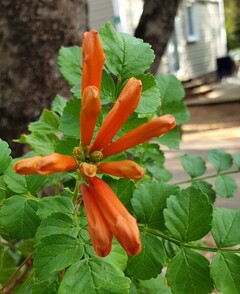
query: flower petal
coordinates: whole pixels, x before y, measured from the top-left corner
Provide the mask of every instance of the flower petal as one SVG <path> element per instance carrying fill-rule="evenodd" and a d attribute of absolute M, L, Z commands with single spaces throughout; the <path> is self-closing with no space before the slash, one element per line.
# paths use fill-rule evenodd
<path fill-rule="evenodd" d="M 101 257 L 105 257 L 110 253 L 112 245 L 112 234 L 99 208 L 94 195 L 90 188 L 85 184 L 80 185 L 80 191 L 83 197 L 84 207 L 86 214 L 88 222 L 88 230 L 92 244 L 96 253 Z"/>
<path fill-rule="evenodd" d="M 141 179 L 144 174 L 144 170 L 137 164 L 133 161 L 129 160 L 122 160 L 124 161 L 110 162 L 106 162 L 100 163 L 97 167 L 99 173 L 109 174 L 114 176 L 127 178 L 132 179 Z"/>
<path fill-rule="evenodd" d="M 85 32 L 84 35 L 82 46 L 82 54 L 83 58 L 82 71 L 82 94 L 87 86 L 96 86 L 99 90 L 101 85 L 102 71 L 103 65 L 105 60 L 105 56 L 102 47 L 101 41 L 99 37 L 98 32 L 94 30 L 93 30 L 89 32 Z"/>
<path fill-rule="evenodd" d="M 40 165 L 38 168 L 38 173 L 44 175 L 51 174 L 59 172 L 64 172 L 72 170 L 77 167 L 77 162 L 73 157 L 55 153 L 50 154 L 50 155 L 42 157 Z"/>
<path fill-rule="evenodd" d="M 79 169 L 84 178 L 86 179 L 95 177 L 97 170 L 97 166 L 94 164 L 84 162 L 80 164 Z"/>
<path fill-rule="evenodd" d="M 52 153 L 52 154 L 45 156 L 38 156 L 30 158 L 23 159 L 15 163 L 14 168 L 15 172 L 22 175 L 36 174 L 40 174 L 44 175 L 51 174 L 59 172 L 63 172 L 71 170 L 77 167 L 77 163 L 75 159 L 73 157 L 60 154 L 56 153 Z"/>
<path fill-rule="evenodd" d="M 92 86 L 87 86 L 89 87 L 86 87 L 83 93 L 81 105 L 80 118 L 80 126 L 81 140 L 81 144 L 82 146 L 86 146 L 90 145 L 97 119 L 99 114 L 101 110 L 101 106 L 100 102 L 99 91 L 96 87 Z"/>
<path fill-rule="evenodd" d="M 111 144 L 102 150 L 102 153 L 105 158 L 133 147 L 149 140 L 154 137 L 157 137 L 171 130 L 176 126 L 176 122 L 173 116 L 168 114 L 154 119 L 134 129 Z"/>
<path fill-rule="evenodd" d="M 136 255 L 141 251 L 141 247 L 140 234 L 136 220 L 128 211 L 108 185 L 103 181 L 96 177 L 89 181 L 90 188 L 95 196 L 99 207 L 111 231 L 118 241 L 129 255 Z"/>
<path fill-rule="evenodd" d="M 104 121 L 90 150 L 90 153 L 97 150 L 100 150 L 108 145 L 113 138 L 121 127 L 132 113 L 137 107 L 140 99 L 142 87 L 141 81 L 133 77 L 127 83 L 116 102 Z"/>
<path fill-rule="evenodd" d="M 18 161 L 15 163 L 13 167 L 16 173 L 22 175 L 38 174 L 37 173 L 38 167 L 41 161 L 42 157 L 40 156 L 36 156 L 31 158 L 26 158 Z"/>

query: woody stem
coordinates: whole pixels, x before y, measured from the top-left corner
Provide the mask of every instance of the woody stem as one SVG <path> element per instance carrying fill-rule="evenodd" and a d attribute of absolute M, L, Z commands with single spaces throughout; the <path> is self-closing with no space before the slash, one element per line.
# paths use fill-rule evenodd
<path fill-rule="evenodd" d="M 218 173 L 207 176 L 198 177 L 183 181 L 174 183 L 174 185 L 180 185 L 190 183 L 196 182 L 197 181 L 209 179 L 217 177 L 219 175 L 227 175 L 231 174 L 240 173 L 240 170 L 232 170 L 234 171 L 230 171 L 222 172 Z"/>
<path fill-rule="evenodd" d="M 140 230 L 148 233 L 149 234 L 156 236 L 169 241 L 175 244 L 180 247 L 185 248 L 190 248 L 194 250 L 197 250 L 211 252 L 225 252 L 240 253 L 240 249 L 219 248 L 213 247 L 209 247 L 194 245 L 186 243 L 183 242 L 175 239 L 169 236 L 164 234 L 158 230 L 147 227 L 141 224 L 139 224 Z"/>
<path fill-rule="evenodd" d="M 30 254 L 21 264 L 17 269 L 11 276 L 4 284 L 0 290 L 3 291 L 14 278 L 24 265 L 31 259 L 33 254 Z"/>

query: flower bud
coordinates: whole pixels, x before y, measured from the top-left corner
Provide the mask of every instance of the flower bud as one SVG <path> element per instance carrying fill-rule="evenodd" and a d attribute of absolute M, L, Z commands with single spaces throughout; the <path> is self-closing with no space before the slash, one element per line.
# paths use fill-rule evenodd
<path fill-rule="evenodd" d="M 83 149 L 80 147 L 74 147 L 73 152 L 74 157 L 78 160 L 82 160 L 80 161 L 84 160 L 85 157 Z"/>
<path fill-rule="evenodd" d="M 101 151 L 93 151 L 95 152 L 91 153 L 90 157 L 89 157 L 91 162 L 99 162 L 101 159 L 102 161 L 103 155 Z"/>

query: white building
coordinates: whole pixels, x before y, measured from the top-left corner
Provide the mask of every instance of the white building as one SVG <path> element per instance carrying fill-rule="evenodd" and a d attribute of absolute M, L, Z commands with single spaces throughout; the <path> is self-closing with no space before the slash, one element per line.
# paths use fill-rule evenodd
<path fill-rule="evenodd" d="M 180 78 L 193 78 L 207 74 L 216 71 L 216 59 L 227 55 L 226 39 L 226 35 L 224 23 L 224 9 L 223 0 L 183 0 L 179 8 L 178 13 L 175 19 L 175 29 L 170 40 L 165 54 L 160 65 L 159 72 L 170 72 L 175 74 Z M 117 30 L 133 34 L 139 20 L 143 7 L 143 0 L 89 0 L 89 19 L 90 27 L 98 30 L 102 26 L 109 20 L 114 25 Z"/>

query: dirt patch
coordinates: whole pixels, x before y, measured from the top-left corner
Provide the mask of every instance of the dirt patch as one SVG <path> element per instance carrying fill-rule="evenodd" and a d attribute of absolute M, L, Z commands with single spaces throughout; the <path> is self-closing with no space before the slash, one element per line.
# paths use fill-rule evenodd
<path fill-rule="evenodd" d="M 198 131 L 215 129 L 233 127 L 240 126 L 240 101 L 236 102 L 213 104 L 190 106 L 188 107 L 190 114 L 190 121 L 183 126 L 183 132 L 193 132 Z"/>

